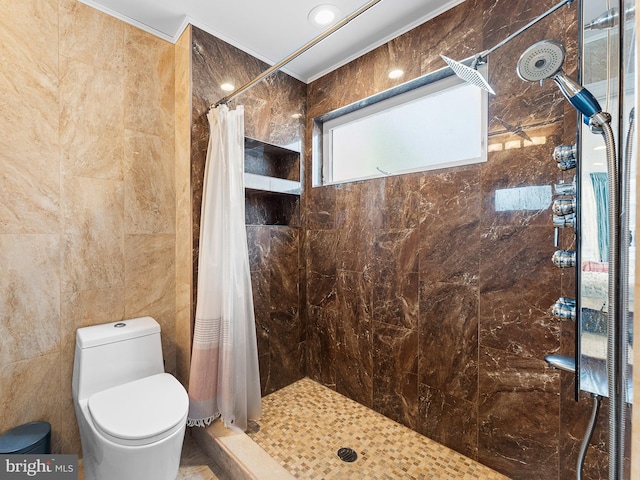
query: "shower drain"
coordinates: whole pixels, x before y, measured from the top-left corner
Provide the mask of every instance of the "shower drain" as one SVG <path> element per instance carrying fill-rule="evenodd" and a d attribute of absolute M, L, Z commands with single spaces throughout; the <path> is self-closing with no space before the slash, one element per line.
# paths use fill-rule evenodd
<path fill-rule="evenodd" d="M 356 452 L 353 449 L 346 447 L 345 447 L 338 449 L 337 454 L 340 459 L 345 462 L 353 462 L 357 460 L 358 456 Z"/>

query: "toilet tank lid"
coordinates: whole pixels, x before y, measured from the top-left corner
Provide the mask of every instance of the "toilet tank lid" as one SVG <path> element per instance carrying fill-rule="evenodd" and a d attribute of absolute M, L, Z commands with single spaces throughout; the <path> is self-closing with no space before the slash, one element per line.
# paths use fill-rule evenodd
<path fill-rule="evenodd" d="M 160 325 L 151 317 L 142 317 L 138 318 L 87 327 L 79 328 L 76 333 L 76 342 L 80 349 L 93 347 L 121 341 L 134 338 L 160 333 Z"/>

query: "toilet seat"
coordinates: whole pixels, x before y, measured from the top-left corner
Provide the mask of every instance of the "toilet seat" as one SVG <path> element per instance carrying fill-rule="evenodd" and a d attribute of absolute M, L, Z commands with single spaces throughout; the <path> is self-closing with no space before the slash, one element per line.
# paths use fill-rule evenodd
<path fill-rule="evenodd" d="M 186 420 L 189 402 L 185 389 L 171 374 L 161 373 L 102 391 L 91 396 L 88 401 L 88 409 L 94 424 L 101 434 L 113 442 L 123 445 L 145 445 L 159 441 L 180 429 Z"/>

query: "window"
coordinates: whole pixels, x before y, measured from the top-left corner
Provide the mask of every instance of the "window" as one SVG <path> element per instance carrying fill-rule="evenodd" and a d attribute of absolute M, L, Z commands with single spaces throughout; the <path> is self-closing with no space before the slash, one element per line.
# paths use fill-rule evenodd
<path fill-rule="evenodd" d="M 486 161 L 487 115 L 487 92 L 464 82 L 454 75 L 446 68 L 315 119 L 314 134 L 314 186 L 341 183 L 351 181 L 482 162 Z"/>

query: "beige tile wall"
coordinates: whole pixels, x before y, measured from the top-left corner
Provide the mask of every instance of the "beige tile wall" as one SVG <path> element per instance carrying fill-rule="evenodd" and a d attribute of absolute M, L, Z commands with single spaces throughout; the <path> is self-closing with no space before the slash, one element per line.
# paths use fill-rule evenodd
<path fill-rule="evenodd" d="M 73 0 L 0 0 L 0 199 L 0 433 L 27 421 L 46 420 L 53 425 L 53 447 L 56 452 L 72 453 L 80 450 L 71 395 L 71 378 L 76 328 L 143 315 L 153 315 L 161 323 L 167 371 L 176 372 L 176 293 L 190 287 L 176 277 L 176 189 L 188 189 L 188 170 L 183 180 L 175 161 L 176 113 L 175 46 Z M 182 333 L 183 350 L 188 350 L 189 332 Z"/>
<path fill-rule="evenodd" d="M 184 385 L 188 385 L 192 329 L 191 320 L 192 278 L 192 249 L 191 186 L 191 41 L 191 28 L 189 25 L 176 44 L 175 69 L 175 142 L 176 214 L 176 356 L 178 378 Z"/>

